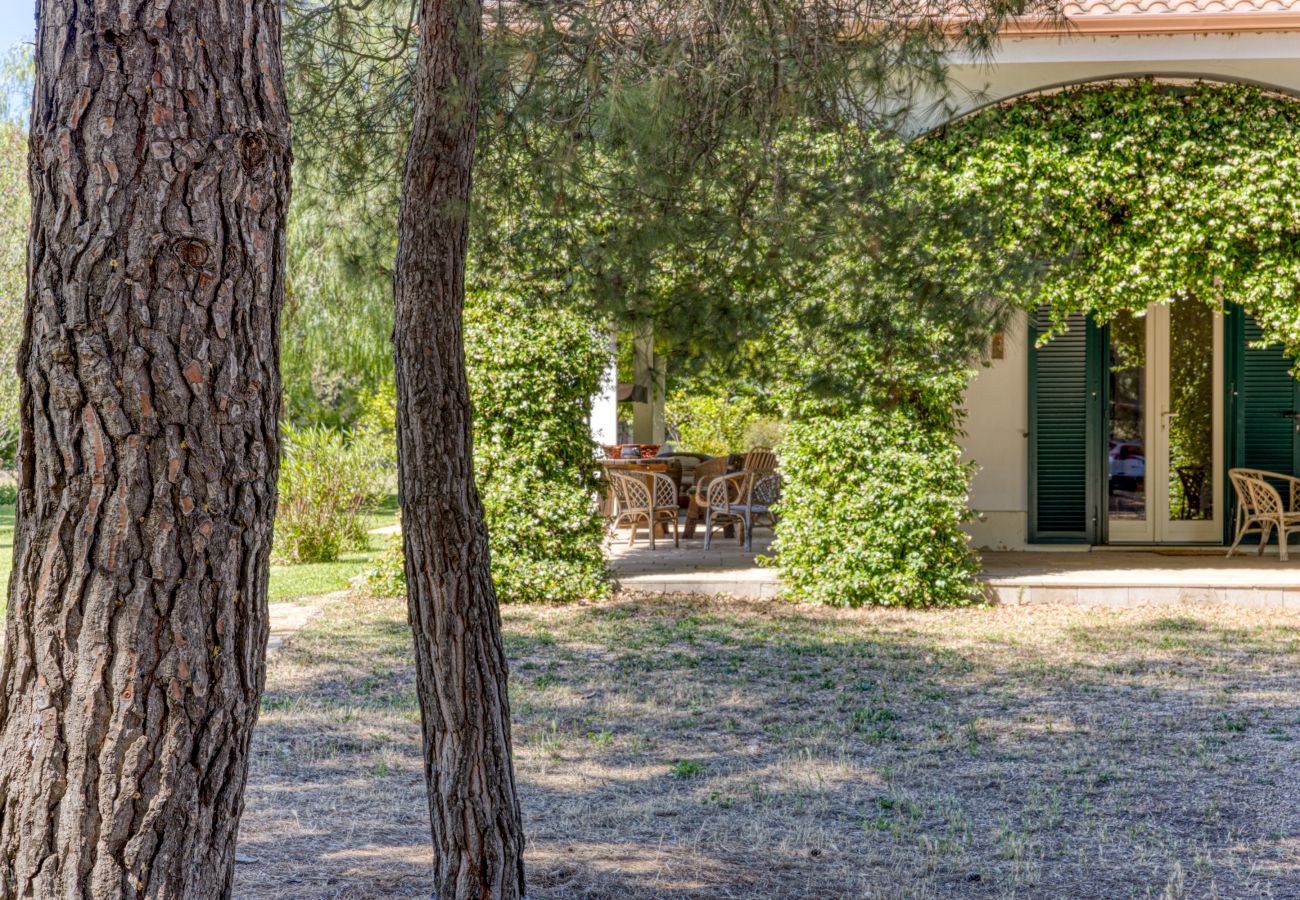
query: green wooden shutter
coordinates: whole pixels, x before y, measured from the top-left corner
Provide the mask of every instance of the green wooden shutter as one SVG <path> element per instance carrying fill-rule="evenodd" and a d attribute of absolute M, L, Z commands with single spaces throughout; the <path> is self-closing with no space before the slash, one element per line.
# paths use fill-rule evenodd
<path fill-rule="evenodd" d="M 1101 352 L 1105 349 L 1101 331 L 1085 316 L 1077 315 L 1069 318 L 1069 330 L 1030 353 L 1030 443 L 1029 452 L 1030 498 L 1029 524 L 1031 542 L 1097 542 L 1100 524 L 1097 508 L 1101 492 L 1098 475 L 1104 455 L 1101 445 Z M 1048 310 L 1039 309 L 1030 328 L 1031 343 L 1051 325 Z"/>
<path fill-rule="evenodd" d="M 1241 453 L 1238 465 L 1291 475 L 1297 474 L 1297 446 L 1295 421 L 1289 416 L 1297 412 L 1297 381 L 1291 374 L 1293 363 L 1283 352 L 1281 346 L 1255 347 L 1250 345 L 1262 339 L 1262 330 L 1251 316 L 1244 316 L 1242 323 L 1242 352 L 1240 397 Z"/>

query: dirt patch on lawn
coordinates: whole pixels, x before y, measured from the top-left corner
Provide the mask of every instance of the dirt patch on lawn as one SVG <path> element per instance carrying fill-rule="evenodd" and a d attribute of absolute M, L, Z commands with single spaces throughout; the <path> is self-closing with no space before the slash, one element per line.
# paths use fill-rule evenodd
<path fill-rule="evenodd" d="M 1300 897 L 1300 616 L 1280 610 L 1025 608 L 933 612 L 839 611 L 720 599 L 623 596 L 602 604 L 504 609 L 520 789 L 526 812 L 530 898 L 1147 897 Z M 431 885 L 419 728 L 404 603 L 349 598 L 331 605 L 271 662 L 247 800 L 236 886 L 238 897 L 429 897 Z"/>

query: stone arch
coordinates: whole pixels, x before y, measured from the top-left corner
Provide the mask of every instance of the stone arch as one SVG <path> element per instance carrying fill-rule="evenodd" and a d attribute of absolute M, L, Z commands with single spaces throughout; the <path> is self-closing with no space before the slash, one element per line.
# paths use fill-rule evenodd
<path fill-rule="evenodd" d="M 1192 87 L 1197 84 L 1237 84 L 1257 88 L 1267 93 L 1291 100 L 1300 101 L 1300 81 L 1293 85 L 1283 84 L 1251 78 L 1199 72 L 1176 73 L 1168 72 L 1160 73 L 1138 70 L 1130 72 L 1063 80 L 1049 84 L 1029 85 L 1018 91 L 997 96 L 972 95 L 973 99 L 942 110 L 942 121 L 932 122 L 913 132 L 912 137 L 918 137 L 941 130 L 987 111 L 1018 102 L 1085 86 L 1118 86 L 1135 81 L 1149 81 L 1163 85 Z"/>

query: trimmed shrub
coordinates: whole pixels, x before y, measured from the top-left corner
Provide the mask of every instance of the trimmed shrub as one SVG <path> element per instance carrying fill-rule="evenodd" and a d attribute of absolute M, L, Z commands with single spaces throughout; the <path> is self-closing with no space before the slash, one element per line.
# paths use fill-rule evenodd
<path fill-rule="evenodd" d="M 580 315 L 568 310 L 530 306 L 524 299 L 502 293 L 480 292 L 472 297 L 465 314 L 467 359 L 474 412 L 475 465 L 489 533 L 494 578 L 499 596 L 508 602 L 565 601 L 605 595 L 607 589 L 605 560 L 602 551 L 603 524 L 596 505 L 598 469 L 588 423 L 591 399 L 599 389 L 608 353 L 604 336 Z"/>
<path fill-rule="evenodd" d="M 566 310 L 531 306 L 520 298 L 500 293 L 477 292 L 469 297 L 465 312 L 466 359 L 474 414 L 474 465 L 489 534 L 493 579 L 501 602 L 567 601 L 604 596 L 609 588 L 602 548 L 603 526 L 597 506 L 598 470 L 588 424 L 591 397 L 599 390 L 607 353 L 603 336 L 578 314 Z M 402 592 L 400 547 L 389 549 L 368 578 L 369 589 L 381 595 Z"/>
<path fill-rule="evenodd" d="M 975 580 L 979 563 L 960 527 L 971 516 L 966 505 L 971 466 L 962 462 L 957 443 L 947 429 L 920 426 L 912 415 L 867 409 L 844 417 L 819 417 L 793 424 L 787 431 L 781 463 L 786 483 L 781 502 L 776 547 L 788 594 L 794 599 L 836 606 L 962 606 L 981 602 Z"/>
<path fill-rule="evenodd" d="M 367 544 L 364 513 L 381 499 L 383 492 L 384 459 L 368 442 L 360 439 L 349 441 L 339 432 L 321 426 L 299 427 L 287 422 L 283 427 L 284 450 L 278 484 L 279 497 L 274 530 L 273 561 L 284 564 L 336 561 L 344 551 L 364 548 Z"/>

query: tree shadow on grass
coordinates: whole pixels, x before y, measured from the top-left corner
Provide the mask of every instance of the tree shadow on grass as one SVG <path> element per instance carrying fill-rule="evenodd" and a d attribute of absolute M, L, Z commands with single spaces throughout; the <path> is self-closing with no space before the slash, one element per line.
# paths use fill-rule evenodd
<path fill-rule="evenodd" d="M 1177 615 L 1084 611 L 847 612 L 703 599 L 621 598 L 599 605 L 505 609 L 519 787 L 528 829 L 530 898 L 964 896 L 1125 896 L 1180 885 L 1186 896 L 1284 896 L 1300 879 L 1291 788 L 1297 780 L 1297 654 L 1294 623 L 1196 613 Z M 404 606 L 328 610 L 272 667 L 240 851 L 265 859 L 256 873 L 241 865 L 238 896 L 426 896 L 429 859 L 419 730 Z"/>

